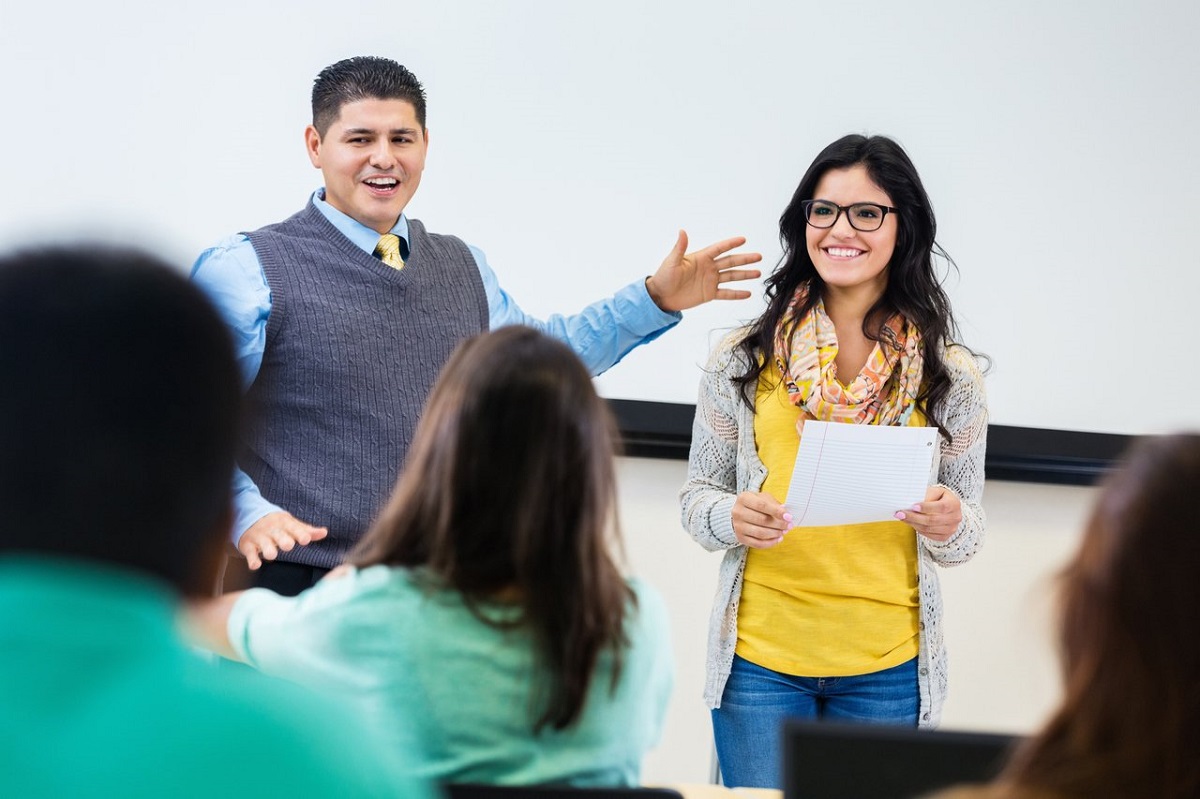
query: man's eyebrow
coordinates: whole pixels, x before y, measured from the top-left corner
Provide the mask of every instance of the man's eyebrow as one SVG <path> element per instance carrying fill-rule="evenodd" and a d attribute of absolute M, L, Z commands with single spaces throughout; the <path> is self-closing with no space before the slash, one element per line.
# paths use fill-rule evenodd
<path fill-rule="evenodd" d="M 373 135 L 377 135 L 378 131 L 371 128 L 349 128 L 343 131 L 343 136 Z M 418 129 L 412 128 L 397 128 L 390 131 L 390 135 L 416 135 Z"/>

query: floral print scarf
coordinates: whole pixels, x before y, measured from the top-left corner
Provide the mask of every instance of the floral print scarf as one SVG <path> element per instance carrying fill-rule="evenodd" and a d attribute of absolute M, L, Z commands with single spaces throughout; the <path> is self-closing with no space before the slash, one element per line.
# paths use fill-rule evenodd
<path fill-rule="evenodd" d="M 862 371 L 845 387 L 837 378 L 835 363 L 838 347 L 835 329 L 820 300 L 800 319 L 795 319 L 796 309 L 806 300 L 808 285 L 802 285 L 796 292 L 775 333 L 775 360 L 783 379 L 790 401 L 819 421 L 861 423 L 893 426 L 907 424 L 914 410 L 922 379 L 923 359 L 920 333 L 898 313 L 886 322 Z"/>

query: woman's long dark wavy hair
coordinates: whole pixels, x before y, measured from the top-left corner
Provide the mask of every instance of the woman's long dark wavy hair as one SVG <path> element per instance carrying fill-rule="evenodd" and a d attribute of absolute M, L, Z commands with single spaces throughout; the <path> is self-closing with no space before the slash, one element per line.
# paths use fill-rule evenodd
<path fill-rule="evenodd" d="M 1135 796 L 1174 799 L 1200 797 L 1200 761 L 1194 752 L 1200 737 L 1200 541 L 1195 531 L 1195 498 L 1200 487 L 1200 434 L 1190 433 L 1141 440 L 1119 469 L 1106 479 L 1088 522 L 1080 549 L 1061 575 L 1059 630 L 1065 687 L 1063 702 L 1044 728 L 1018 751 L 1000 779 L 1007 785 L 1062 797 L 1100 799 Z"/>
<path fill-rule="evenodd" d="M 799 286 L 809 284 L 806 303 L 797 310 L 796 321 L 825 295 L 825 285 L 809 256 L 806 240 L 806 218 L 802 203 L 813 198 L 818 183 L 828 171 L 863 165 L 872 181 L 887 193 L 897 210 L 897 237 L 894 253 L 889 263 L 887 284 L 883 295 L 864 317 L 863 332 L 872 341 L 881 341 L 880 331 L 884 323 L 896 313 L 902 314 L 922 334 L 924 365 L 922 388 L 916 400 L 923 414 L 947 436 L 939 410 L 951 387 L 951 378 L 942 356 L 942 348 L 958 334 L 948 298 L 942 288 L 932 260 L 935 255 L 953 263 L 936 242 L 936 222 L 931 203 L 912 162 L 898 144 L 885 136 L 848 135 L 827 146 L 808 168 L 780 220 L 780 235 L 784 250 L 779 266 L 766 281 L 767 309 L 750 327 L 738 345 L 750 366 L 747 372 L 734 378 L 746 403 L 752 407 L 762 370 L 774 367 L 774 343 L 776 330 Z"/>
<path fill-rule="evenodd" d="M 530 328 L 514 325 L 467 341 L 455 352 L 435 385 L 418 426 L 406 465 L 386 509 L 347 560 L 360 567 L 381 564 L 425 569 L 436 585 L 458 591 L 482 622 L 500 624 L 484 609 L 499 598 L 521 608 L 519 624 L 529 629 L 553 680 L 535 701 L 545 700 L 533 729 L 565 729 L 580 718 L 601 652 L 612 651 L 615 687 L 626 636 L 623 624 L 634 595 L 619 571 L 612 551 L 620 547 L 615 518 L 614 427 L 607 407 L 596 394 L 588 371 L 568 347 Z"/>

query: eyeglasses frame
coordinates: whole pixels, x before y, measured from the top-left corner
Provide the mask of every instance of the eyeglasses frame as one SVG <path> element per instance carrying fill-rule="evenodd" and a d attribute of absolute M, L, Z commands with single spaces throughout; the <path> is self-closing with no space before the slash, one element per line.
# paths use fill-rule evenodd
<path fill-rule="evenodd" d="M 847 206 L 842 206 L 831 201 L 815 198 L 806 200 L 801 203 L 807 224 L 817 229 L 829 229 L 833 227 L 844 212 L 848 212 L 856 207 L 868 206 L 882 210 L 878 227 L 865 230 L 856 226 L 853 216 L 847 213 L 848 222 L 852 228 L 860 232 L 872 232 L 881 229 L 888 213 L 897 214 L 899 209 L 873 202 L 866 202 L 854 203 Z M 811 207 L 818 202 L 837 208 L 837 213 L 830 223 L 824 226 L 813 223 L 810 217 Z"/>

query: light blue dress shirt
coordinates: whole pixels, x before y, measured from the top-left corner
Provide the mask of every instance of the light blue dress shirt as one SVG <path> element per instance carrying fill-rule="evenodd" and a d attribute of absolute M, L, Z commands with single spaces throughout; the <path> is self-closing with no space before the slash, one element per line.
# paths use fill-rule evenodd
<path fill-rule="evenodd" d="M 681 320 L 681 314 L 664 312 L 649 297 L 643 279 L 627 285 L 611 297 L 595 302 L 572 316 L 554 315 L 543 321 L 527 315 L 503 289 L 481 250 L 468 246 L 479 269 L 489 309 L 489 323 L 491 330 L 516 323 L 534 327 L 570 346 L 594 375 L 602 373 L 639 345 L 654 339 Z M 202 253 L 192 268 L 191 279 L 207 293 L 229 325 L 245 387 L 251 386 L 260 369 L 265 347 L 267 323 L 271 310 L 271 293 L 257 254 L 246 235 L 235 234 Z M 235 545 L 243 532 L 257 520 L 281 508 L 266 500 L 248 475 L 238 469 L 234 481 L 235 520 L 232 535 Z M 330 206 L 324 199 L 324 189 L 317 189 L 312 198 L 314 205 L 344 236 L 367 253 L 373 252 L 380 234 Z M 403 213 L 392 230 L 408 247 L 408 223 Z"/>

